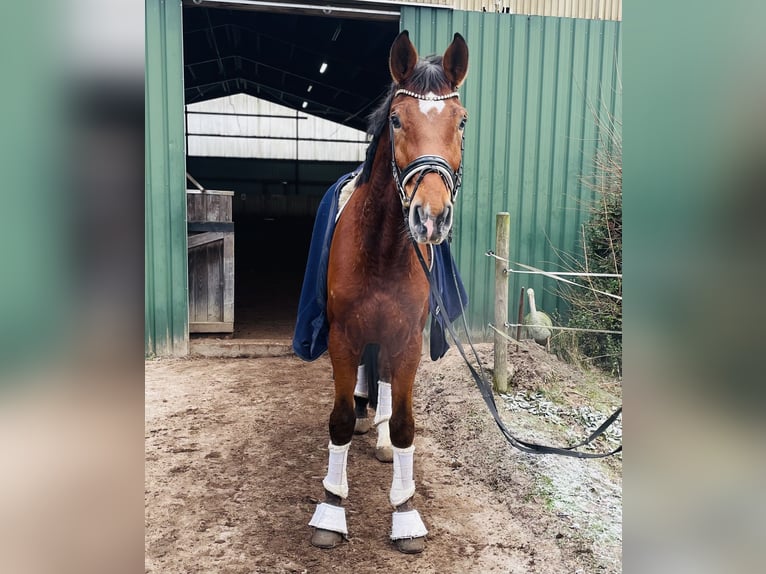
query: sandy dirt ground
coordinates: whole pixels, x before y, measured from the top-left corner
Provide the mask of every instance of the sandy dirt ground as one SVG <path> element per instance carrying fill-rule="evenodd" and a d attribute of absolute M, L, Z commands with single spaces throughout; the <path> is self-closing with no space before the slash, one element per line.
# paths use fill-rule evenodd
<path fill-rule="evenodd" d="M 469 572 L 580 574 L 621 572 L 621 457 L 589 461 L 523 454 L 509 447 L 497 429 L 459 356 L 452 350 L 436 364 L 424 357 L 416 382 L 415 503 L 429 529 L 425 553 L 413 556 L 399 554 L 388 540 L 392 510 L 387 500 L 393 466 L 374 460 L 374 433 L 354 438 L 349 455 L 348 540 L 331 551 L 311 547 L 308 522 L 323 493 L 321 481 L 326 471 L 329 415 L 333 392 L 328 358 L 307 364 L 294 357 L 254 359 L 161 359 L 146 361 L 146 463 L 145 470 L 146 572 L 166 574 L 197 573 L 232 574 L 306 572 L 392 573 Z M 512 395 L 538 401 L 537 415 L 497 398 L 509 427 L 526 438 L 564 443 L 587 430 L 567 414 L 594 402 L 606 413 L 621 401 L 617 382 L 571 368 L 529 342 L 510 355 L 515 367 Z M 481 345 L 482 363 L 491 367 L 491 345 Z"/>

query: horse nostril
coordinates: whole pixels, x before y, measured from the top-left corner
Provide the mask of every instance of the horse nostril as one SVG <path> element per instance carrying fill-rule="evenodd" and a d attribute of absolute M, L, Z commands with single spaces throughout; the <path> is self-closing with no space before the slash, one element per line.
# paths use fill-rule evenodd
<path fill-rule="evenodd" d="M 423 208 L 422 204 L 416 206 L 416 214 L 420 223 L 425 223 L 426 219 L 427 221 L 427 216 L 424 211 Z"/>
<path fill-rule="evenodd" d="M 437 225 L 441 228 L 450 226 L 452 217 L 452 211 L 451 206 L 447 205 L 437 219 Z"/>

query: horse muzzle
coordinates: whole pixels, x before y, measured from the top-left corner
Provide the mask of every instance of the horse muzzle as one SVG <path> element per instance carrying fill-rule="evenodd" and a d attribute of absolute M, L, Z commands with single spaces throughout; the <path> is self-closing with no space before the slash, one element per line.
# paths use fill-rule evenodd
<path fill-rule="evenodd" d="M 453 207 L 451 202 L 444 205 L 443 209 L 438 213 L 433 213 L 430 204 L 414 203 L 410 206 L 408 221 L 410 231 L 414 239 L 420 243 L 427 243 L 438 244 L 444 241 L 448 237 L 452 224 L 452 220 Z"/>
<path fill-rule="evenodd" d="M 447 239 L 452 224 L 454 201 L 460 186 L 461 170 L 454 172 L 451 166 L 443 157 L 434 155 L 423 155 L 410 162 L 401 173 L 393 160 L 392 171 L 403 205 L 408 212 L 407 219 L 412 237 L 419 243 L 427 243 L 438 244 Z M 408 184 L 413 187 L 410 191 Z"/>

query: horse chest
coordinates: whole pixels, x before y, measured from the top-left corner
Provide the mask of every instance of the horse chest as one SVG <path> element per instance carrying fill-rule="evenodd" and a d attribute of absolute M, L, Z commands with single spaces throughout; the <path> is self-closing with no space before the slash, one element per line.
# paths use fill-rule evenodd
<path fill-rule="evenodd" d="M 400 309 L 408 309 L 421 307 L 427 300 L 427 290 L 413 289 L 411 284 L 407 284 L 389 276 L 380 278 L 376 280 L 366 277 L 359 281 L 350 281 L 332 286 L 329 291 L 329 304 L 334 307 L 341 306 L 351 308 L 355 314 L 363 310 L 368 315 L 376 315 L 383 314 Z"/>
<path fill-rule="evenodd" d="M 412 325 L 419 325 L 427 313 L 427 282 L 424 289 L 416 281 L 414 290 L 412 278 L 408 275 L 397 276 L 396 274 L 380 275 L 359 274 L 348 281 L 338 282 L 329 288 L 328 308 L 332 321 L 351 325 L 363 332 L 379 332 L 384 325 L 388 328 L 399 325 L 408 332 Z"/>

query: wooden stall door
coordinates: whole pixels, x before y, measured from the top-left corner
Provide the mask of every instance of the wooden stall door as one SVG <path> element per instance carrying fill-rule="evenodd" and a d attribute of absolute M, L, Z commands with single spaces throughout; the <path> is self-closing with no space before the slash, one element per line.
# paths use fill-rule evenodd
<path fill-rule="evenodd" d="M 234 329 L 234 226 L 231 217 L 233 191 L 208 191 L 187 190 L 188 267 L 189 303 L 189 333 L 232 333 Z"/>

